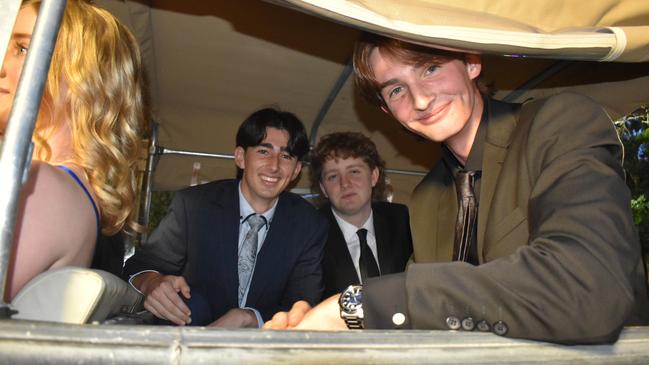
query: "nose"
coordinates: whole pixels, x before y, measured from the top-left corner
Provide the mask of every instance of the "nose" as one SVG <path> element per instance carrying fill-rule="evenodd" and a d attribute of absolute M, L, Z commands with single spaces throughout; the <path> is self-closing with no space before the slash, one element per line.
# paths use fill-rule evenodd
<path fill-rule="evenodd" d="M 272 171 L 276 171 L 279 169 L 280 159 L 281 158 L 280 154 L 272 154 L 274 155 L 270 157 L 268 161 L 268 166 Z"/>
<path fill-rule="evenodd" d="M 351 179 L 345 174 L 343 174 L 340 179 L 340 184 L 342 189 L 343 188 L 347 187 L 351 185 Z"/>
<path fill-rule="evenodd" d="M 417 110 L 425 111 L 429 108 L 430 104 L 434 101 L 435 97 L 434 93 L 430 91 L 425 87 L 421 87 L 417 85 L 413 85 L 410 89 L 411 94 L 414 108 Z"/>

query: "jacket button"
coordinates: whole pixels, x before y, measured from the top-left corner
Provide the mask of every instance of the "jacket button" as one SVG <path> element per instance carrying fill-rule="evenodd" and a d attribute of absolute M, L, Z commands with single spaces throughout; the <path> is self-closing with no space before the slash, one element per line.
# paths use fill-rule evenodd
<path fill-rule="evenodd" d="M 472 317 L 466 317 L 461 321 L 461 325 L 464 330 L 469 331 L 473 331 L 475 327 L 475 322 Z"/>
<path fill-rule="evenodd" d="M 477 330 L 482 332 L 486 332 L 490 331 L 490 327 L 491 327 L 487 321 L 485 320 L 481 320 L 477 322 L 476 325 Z"/>
<path fill-rule="evenodd" d="M 457 317 L 451 316 L 450 316 L 446 318 L 446 323 L 448 328 L 452 330 L 456 330 L 460 329 L 461 325 L 460 321 Z"/>
<path fill-rule="evenodd" d="M 397 313 L 395 313 L 392 317 L 392 321 L 394 325 L 396 328 L 400 328 L 405 322 L 406 318 L 404 314 L 399 312 Z"/>
<path fill-rule="evenodd" d="M 502 321 L 498 321 L 493 324 L 493 332 L 498 335 L 501 336 L 505 336 L 508 331 L 508 326 Z"/>

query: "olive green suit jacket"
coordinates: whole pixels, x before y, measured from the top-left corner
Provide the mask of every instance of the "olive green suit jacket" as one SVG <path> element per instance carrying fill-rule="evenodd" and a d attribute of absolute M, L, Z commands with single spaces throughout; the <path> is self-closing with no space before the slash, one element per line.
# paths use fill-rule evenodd
<path fill-rule="evenodd" d="M 574 94 L 564 93 L 542 100 L 519 105 L 487 100 L 488 120 L 483 156 L 477 235 L 479 266 L 451 261 L 458 201 L 452 175 L 440 160 L 414 191 L 410 205 L 415 264 L 409 265 L 405 278 L 407 325 L 413 328 L 449 329 L 449 318 L 483 320 L 492 326 L 500 321 L 505 327 L 507 336 L 567 343 L 593 343 L 615 341 L 623 325 L 647 309 L 647 295 L 639 242 L 630 211 L 630 198 L 621 165 L 622 149 L 612 123 L 602 108 L 587 98 Z M 381 284 L 377 281 L 364 298 L 369 302 Z M 370 316 L 379 312 L 369 307 Z"/>

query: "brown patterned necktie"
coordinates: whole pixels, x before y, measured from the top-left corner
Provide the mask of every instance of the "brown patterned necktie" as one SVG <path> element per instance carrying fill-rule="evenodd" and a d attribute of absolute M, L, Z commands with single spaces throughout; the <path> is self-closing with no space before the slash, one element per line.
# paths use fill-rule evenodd
<path fill-rule="evenodd" d="M 453 258 L 454 261 L 469 261 L 470 248 L 475 230 L 474 229 L 477 217 L 477 212 L 476 201 L 473 187 L 476 171 L 467 171 L 461 170 L 457 172 L 455 179 L 459 203 L 458 210 L 458 214 L 455 229 L 455 236 Z"/>
<path fill-rule="evenodd" d="M 379 276 L 380 274 L 379 269 L 373 254 L 367 242 L 367 235 L 368 231 L 365 229 L 359 229 L 357 232 L 358 238 L 359 236 L 360 245 L 359 270 L 361 274 L 361 279 L 362 283 L 365 283 L 366 278 L 371 277 Z"/>

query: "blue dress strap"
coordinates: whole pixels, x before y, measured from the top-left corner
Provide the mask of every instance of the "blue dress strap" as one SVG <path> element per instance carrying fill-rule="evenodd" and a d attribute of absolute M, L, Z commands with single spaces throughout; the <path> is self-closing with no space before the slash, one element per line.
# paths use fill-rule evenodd
<path fill-rule="evenodd" d="M 101 230 L 100 219 L 99 211 L 95 202 L 92 196 L 86 187 L 77 175 L 70 169 L 67 166 L 61 165 L 54 166 L 63 170 L 69 174 L 77 183 L 81 187 L 91 203 L 96 216 L 97 230 L 97 236 L 99 236 Z"/>

